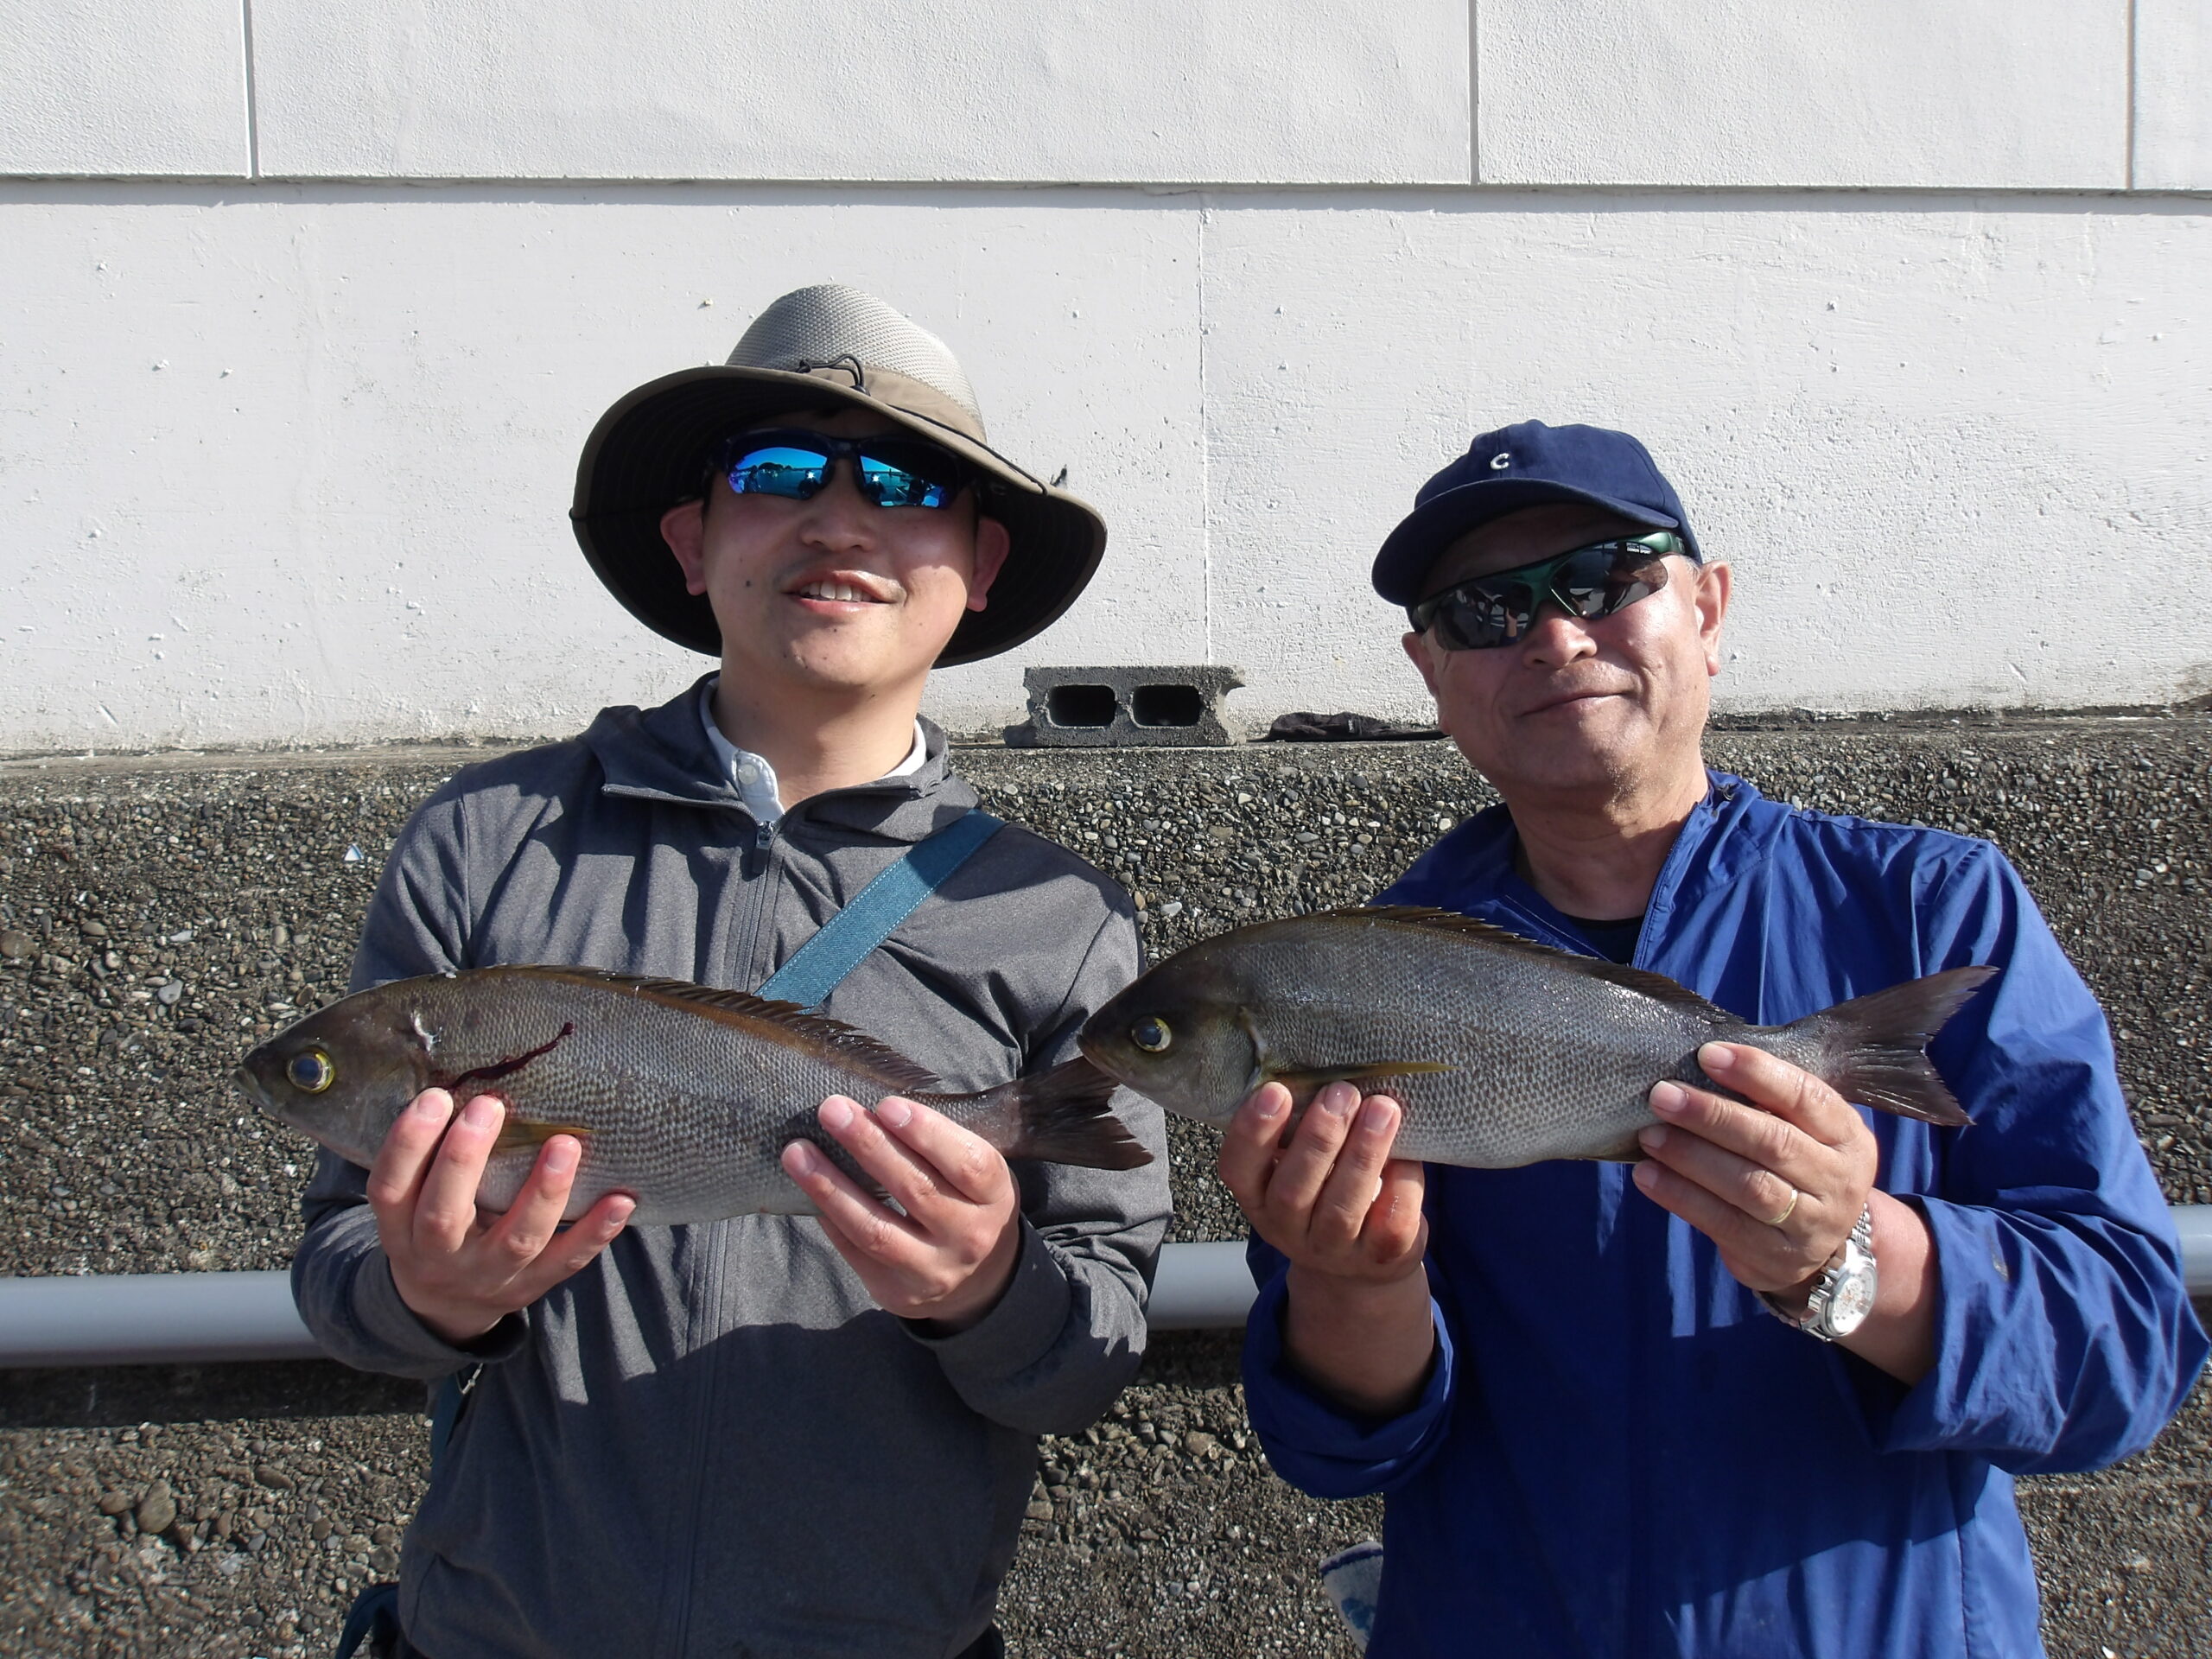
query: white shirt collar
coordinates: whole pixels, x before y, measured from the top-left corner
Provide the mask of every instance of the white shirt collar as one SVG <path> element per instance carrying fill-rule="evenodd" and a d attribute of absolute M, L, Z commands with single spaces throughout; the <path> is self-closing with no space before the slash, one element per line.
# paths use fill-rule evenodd
<path fill-rule="evenodd" d="M 713 715 L 712 704 L 720 676 L 709 676 L 701 690 L 697 708 L 702 728 L 719 760 L 727 779 L 739 793 L 748 813 L 763 827 L 776 824 L 784 814 L 775 770 L 766 758 L 734 746 L 720 729 Z M 919 771 L 926 759 L 926 739 L 919 718 L 915 721 L 913 740 L 906 758 L 884 775 L 886 779 L 909 776 Z"/>

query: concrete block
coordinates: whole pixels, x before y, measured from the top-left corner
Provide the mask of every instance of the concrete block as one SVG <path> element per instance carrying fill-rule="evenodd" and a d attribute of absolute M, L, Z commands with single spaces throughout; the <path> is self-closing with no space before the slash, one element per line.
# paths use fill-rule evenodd
<path fill-rule="evenodd" d="M 2136 0 L 2133 187 L 2139 189 L 2212 191 L 2212 9 L 2203 0 Z"/>
<path fill-rule="evenodd" d="M 2122 0 L 2075 5 L 2066 0 L 1837 0 L 1818 6 L 1777 6 L 1757 0 L 1483 0 L 1477 11 L 1478 177 L 1486 183 L 2069 188 L 2123 188 L 2126 172 L 2128 5 Z M 2202 10 L 2202 0 L 2164 0 L 2174 8 Z"/>
<path fill-rule="evenodd" d="M 0 175 L 241 177 L 251 173 L 244 41 L 239 0 L 153 0 L 143 5 L 118 0 L 8 0 L 0 6 L 0 60 L 7 81 L 0 100 Z"/>
<path fill-rule="evenodd" d="M 1164 667 L 1030 667 L 1023 675 L 1031 712 L 1027 722 L 1007 728 L 1005 741 L 1013 747 L 1223 747 L 1236 741 L 1222 721 L 1222 704 L 1229 691 L 1246 683 L 1237 669 L 1216 665 Z"/>
<path fill-rule="evenodd" d="M 1246 1 L 1195 8 L 1170 0 L 1126 0 L 1086 7 L 1032 6 L 1022 0 L 951 0 L 920 8 L 829 0 L 797 15 L 760 3 L 611 9 L 588 0 L 480 0 L 445 9 L 390 0 L 334 8 L 308 0 L 258 0 L 254 14 L 263 168 L 272 176 L 1058 181 L 1467 182 L 1469 176 L 1468 12 L 1464 0 L 1419 0 L 1351 10 L 1319 0 Z"/>

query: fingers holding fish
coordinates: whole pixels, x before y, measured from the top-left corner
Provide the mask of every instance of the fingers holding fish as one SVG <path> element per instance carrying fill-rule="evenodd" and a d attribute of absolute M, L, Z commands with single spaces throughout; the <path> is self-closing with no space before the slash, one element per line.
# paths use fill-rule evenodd
<path fill-rule="evenodd" d="M 1377 1417 L 1395 1415 L 1417 1397 L 1436 1345 L 1423 1264 L 1427 1233 L 1422 1210 L 1425 1170 L 1419 1162 L 1389 1157 L 1402 1112 L 1395 1102 L 1379 1096 L 1363 1101 L 1345 1084 L 1322 1090 L 1285 1145 L 1282 1137 L 1293 1106 L 1289 1090 L 1273 1084 L 1255 1092 L 1230 1122 L 1218 1166 L 1255 1231 L 1291 1261 L 1283 1324 L 1286 1357 L 1316 1387 L 1352 1410 Z"/>
<path fill-rule="evenodd" d="M 567 1159 L 556 1156 L 556 1143 L 549 1143 L 514 1205 L 495 1220 L 489 1220 L 462 1253 L 472 1259 L 454 1264 L 467 1274 L 476 1297 L 496 1309 L 494 1319 L 525 1307 L 588 1264 L 623 1230 L 636 1204 L 628 1193 L 606 1194 L 570 1226 L 560 1225 L 577 1163 L 572 1141 Z"/>
<path fill-rule="evenodd" d="M 1003 1154 L 980 1136 L 922 1103 L 893 1095 L 879 1103 L 873 1116 L 885 1131 L 887 1144 L 906 1152 L 918 1184 L 915 1201 L 925 1204 L 940 1192 L 971 1204 L 993 1204 L 1013 1196 L 1013 1179 Z M 893 1193 L 911 1213 L 915 1206 L 893 1187 Z"/>
<path fill-rule="evenodd" d="M 1229 1121 L 1217 1158 L 1217 1172 L 1249 1221 L 1254 1220 L 1264 1199 L 1268 1181 L 1281 1148 L 1281 1141 L 1293 1104 L 1289 1090 L 1280 1084 L 1268 1084 L 1251 1094 Z"/>
<path fill-rule="evenodd" d="M 442 1089 L 429 1089 L 417 1094 L 395 1120 L 370 1166 L 365 1197 L 384 1228 L 388 1214 L 406 1210 L 410 1224 L 413 1203 L 454 1109 L 451 1095 Z"/>
<path fill-rule="evenodd" d="M 782 1166 L 815 1203 L 823 1230 L 881 1307 L 903 1318 L 932 1321 L 946 1331 L 965 1328 L 995 1305 L 1011 1277 L 1020 1250 L 1018 1195 L 1001 1155 L 969 1132 L 917 1103 L 892 1096 L 871 1114 L 847 1098 L 831 1096 L 820 1108 L 822 1126 L 906 1213 L 898 1214 L 868 1193 L 817 1147 L 801 1140 L 785 1147 Z"/>
<path fill-rule="evenodd" d="M 1781 1058 L 1747 1045 L 1711 1041 L 1699 1050 L 1699 1065 L 1715 1081 L 1826 1145 L 1842 1147 L 1867 1134 L 1865 1121 L 1844 1096 L 1819 1077 Z"/>
<path fill-rule="evenodd" d="M 425 1090 L 397 1121 L 371 1172 L 369 1195 L 396 1289 L 416 1315 L 450 1341 L 465 1341 L 485 1332 L 587 1265 L 622 1230 L 635 1205 L 627 1193 L 607 1194 L 565 1232 L 560 1226 L 581 1160 L 581 1145 L 572 1135 L 550 1136 L 506 1213 L 492 1218 L 474 1201 L 505 1112 L 497 1098 L 479 1096 L 455 1117 L 448 1092 Z"/>
<path fill-rule="evenodd" d="M 1865 1122 L 1826 1084 L 1768 1055 L 1758 1067 L 1725 1065 L 1730 1086 L 1747 1096 L 1744 1102 L 1666 1082 L 1651 1090 L 1651 1108 L 1666 1122 L 1642 1131 L 1637 1139 L 1648 1159 L 1636 1169 L 1636 1182 L 1649 1197 L 1713 1239 L 1732 1274 L 1755 1291 L 1783 1292 L 1808 1281 L 1833 1255 L 1866 1203 L 1878 1160 L 1875 1141 Z"/>
<path fill-rule="evenodd" d="M 1389 1214 L 1376 1215 L 1391 1163 L 1389 1154 L 1402 1115 L 1398 1103 L 1380 1096 L 1356 1101 L 1344 1144 L 1314 1207 L 1308 1240 L 1319 1249 L 1336 1255 L 1356 1247 L 1369 1249 L 1371 1226 L 1377 1240 L 1389 1231 Z"/>
<path fill-rule="evenodd" d="M 1348 1179 L 1370 1186 L 1382 1159 L 1375 1155 L 1373 1141 L 1347 1146 L 1361 1097 L 1349 1084 L 1336 1083 L 1319 1090 L 1304 1113 L 1267 1179 L 1264 1205 L 1280 1221 L 1296 1217 L 1309 1241 L 1314 1241 L 1315 1211 L 1343 1156 L 1349 1166 Z M 1361 1153 L 1365 1152 L 1373 1169 L 1360 1170 Z M 1345 1230 L 1347 1236 L 1357 1235 L 1357 1222 Z"/>
<path fill-rule="evenodd" d="M 1758 1222 L 1773 1228 L 1789 1221 L 1802 1227 L 1810 1217 L 1807 1205 L 1815 1205 L 1837 1177 L 1828 1166 L 1832 1151 L 1781 1119 L 1753 1107 L 1670 1083 L 1661 1083 L 1650 1091 L 1652 1111 L 1663 1121 L 1638 1132 L 1637 1142 L 1646 1157 L 1696 1182 Z"/>
<path fill-rule="evenodd" d="M 414 1206 L 412 1220 L 415 1239 L 424 1248 L 450 1251 L 459 1248 L 477 1224 L 477 1194 L 506 1110 L 496 1097 L 481 1094 L 468 1101 L 451 1121 L 435 1154 L 423 1174 Z"/>
<path fill-rule="evenodd" d="M 1796 1183 L 1817 1178 L 1799 1167 L 1794 1179 L 1681 1127 L 1653 1126 L 1637 1137 L 1648 1160 L 1638 1167 L 1638 1181 L 1649 1191 L 1660 1169 L 1670 1171 L 1738 1211 L 1745 1220 L 1773 1232 L 1800 1231 L 1813 1224 L 1824 1199 L 1812 1189 Z"/>
<path fill-rule="evenodd" d="M 480 1236 L 483 1250 L 493 1265 L 507 1265 L 511 1280 L 535 1264 L 559 1229 L 581 1158 L 582 1146 L 572 1135 L 552 1136 L 546 1143 L 513 1204 L 497 1220 L 486 1222 Z"/>
<path fill-rule="evenodd" d="M 1427 1228 L 1424 1208 L 1426 1169 L 1416 1160 L 1393 1159 L 1384 1166 L 1379 1189 L 1361 1230 L 1361 1244 L 1370 1263 L 1378 1269 L 1395 1271 L 1421 1262 L 1426 1254 Z"/>
<path fill-rule="evenodd" d="M 1326 1274 L 1365 1280 L 1400 1277 L 1418 1267 L 1425 1236 L 1420 1206 L 1425 1178 L 1420 1163 L 1390 1157 L 1402 1109 L 1389 1096 L 1362 1097 L 1349 1084 L 1333 1084 L 1320 1090 L 1285 1145 L 1281 1135 L 1292 1105 L 1287 1090 L 1273 1084 L 1256 1092 L 1232 1122 L 1221 1154 L 1219 1170 L 1256 1232 L 1297 1264 Z"/>
<path fill-rule="evenodd" d="M 1739 1128 L 1751 1144 L 1735 1143 L 1735 1149 L 1777 1171 L 1798 1189 L 1817 1192 L 1825 1202 L 1809 1217 L 1801 1204 L 1789 1217 L 1791 1231 L 1805 1227 L 1823 1262 L 1842 1242 L 1866 1203 L 1878 1173 L 1879 1147 L 1866 1119 L 1840 1092 L 1820 1077 L 1777 1057 L 1742 1045 L 1714 1043 L 1700 1050 L 1700 1065 L 1751 1104 L 1718 1114 L 1715 1137 L 1726 1144 L 1729 1127 Z M 1762 1137 L 1771 1137 L 1787 1150 L 1781 1160 L 1759 1157 Z M 1762 1213 L 1769 1218 L 1781 1212 L 1778 1206 Z"/>
<path fill-rule="evenodd" d="M 870 1112 L 842 1096 L 826 1099 L 818 1113 L 821 1124 L 907 1215 L 923 1222 L 956 1215 L 961 1208 L 1014 1203 L 1014 1182 L 1003 1156 L 979 1137 L 918 1103 L 892 1095 Z"/>

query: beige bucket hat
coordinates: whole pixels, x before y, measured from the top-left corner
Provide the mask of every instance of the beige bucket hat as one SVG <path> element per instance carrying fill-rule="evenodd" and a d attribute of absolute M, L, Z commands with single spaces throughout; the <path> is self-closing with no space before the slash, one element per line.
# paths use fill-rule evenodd
<path fill-rule="evenodd" d="M 721 632 L 706 599 L 686 593 L 681 572 L 660 533 L 659 520 L 671 505 L 698 498 L 710 454 L 720 440 L 754 421 L 798 409 L 869 409 L 974 465 L 984 513 L 1007 526 L 1011 548 L 983 611 L 967 613 L 938 662 L 945 666 L 997 655 L 1039 632 L 1067 610 L 1095 572 L 1106 544 L 1104 521 L 1089 505 L 1043 482 L 989 447 L 975 391 L 948 346 L 881 300 L 850 286 L 827 284 L 802 289 L 779 297 L 751 324 L 724 365 L 683 369 L 634 389 L 608 409 L 586 442 L 579 466 L 571 523 L 587 558 L 604 584 L 632 614 L 664 636 L 709 656 L 721 654 Z"/>

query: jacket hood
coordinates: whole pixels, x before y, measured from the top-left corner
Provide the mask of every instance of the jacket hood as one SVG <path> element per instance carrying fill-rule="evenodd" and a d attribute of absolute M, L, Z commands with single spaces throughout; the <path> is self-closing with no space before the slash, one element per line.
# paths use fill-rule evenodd
<path fill-rule="evenodd" d="M 747 813 L 742 797 L 728 780 L 697 716 L 703 676 L 673 699 L 650 710 L 626 705 L 603 709 L 580 738 L 599 764 L 606 793 L 713 810 Z M 785 816 L 785 827 L 803 832 L 805 826 L 833 826 L 907 843 L 925 839 L 976 805 L 975 790 L 950 770 L 948 741 L 943 730 L 925 718 L 921 721 L 926 758 L 916 772 L 825 792 L 801 803 Z"/>

